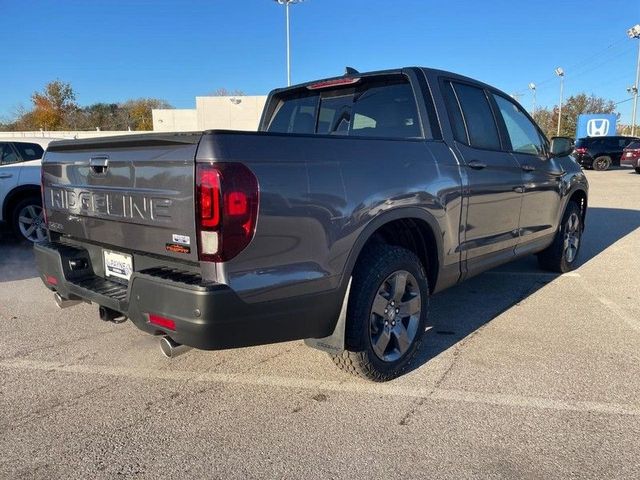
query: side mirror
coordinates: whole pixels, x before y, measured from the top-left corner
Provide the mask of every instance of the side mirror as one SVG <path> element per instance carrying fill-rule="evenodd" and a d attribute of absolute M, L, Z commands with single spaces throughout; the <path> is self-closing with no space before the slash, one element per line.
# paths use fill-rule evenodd
<path fill-rule="evenodd" d="M 566 156 L 572 153 L 574 146 L 574 140 L 569 137 L 552 137 L 550 145 L 550 152 L 552 157 L 559 157 Z"/>

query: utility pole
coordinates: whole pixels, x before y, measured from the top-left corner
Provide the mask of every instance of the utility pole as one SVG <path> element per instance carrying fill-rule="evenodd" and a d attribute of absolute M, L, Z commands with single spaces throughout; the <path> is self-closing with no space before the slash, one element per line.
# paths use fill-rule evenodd
<path fill-rule="evenodd" d="M 528 86 L 532 93 L 532 110 L 531 117 L 535 116 L 536 106 L 536 87 L 535 83 L 531 82 Z"/>
<path fill-rule="evenodd" d="M 636 119 L 638 99 L 638 90 L 640 82 L 640 24 L 637 24 L 631 28 L 627 32 L 628 36 L 632 39 L 638 39 L 638 54 L 637 61 L 635 82 L 631 90 L 633 93 L 634 98 L 633 103 L 632 117 L 631 136 L 635 136 L 636 123 Z"/>
<path fill-rule="evenodd" d="M 560 97 L 559 108 L 557 128 L 557 136 L 560 136 L 561 122 L 562 107 L 563 99 L 563 91 L 564 75 L 565 75 L 564 71 L 561 67 L 555 68 L 555 73 L 560 79 Z"/>
<path fill-rule="evenodd" d="M 291 75 L 290 52 L 290 21 L 289 8 L 290 4 L 300 3 L 304 0 L 273 0 L 277 3 L 285 6 L 286 28 L 286 53 L 287 75 L 287 85 L 290 86 L 291 84 Z"/>

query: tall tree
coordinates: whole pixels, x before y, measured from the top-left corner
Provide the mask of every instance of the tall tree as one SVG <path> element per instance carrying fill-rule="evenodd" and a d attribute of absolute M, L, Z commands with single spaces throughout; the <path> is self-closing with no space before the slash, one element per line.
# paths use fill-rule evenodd
<path fill-rule="evenodd" d="M 31 120 L 37 128 L 43 128 L 47 130 L 56 130 L 65 126 L 65 118 L 67 114 L 76 109 L 75 98 L 75 93 L 69 83 L 58 80 L 55 80 L 46 84 L 42 92 L 33 92 L 31 99 L 34 107 L 31 113 Z"/>

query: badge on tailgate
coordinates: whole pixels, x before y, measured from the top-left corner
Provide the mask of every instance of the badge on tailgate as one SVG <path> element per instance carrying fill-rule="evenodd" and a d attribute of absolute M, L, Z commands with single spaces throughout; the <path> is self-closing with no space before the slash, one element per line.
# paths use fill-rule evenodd
<path fill-rule="evenodd" d="M 133 261 L 131 255 L 107 250 L 103 250 L 103 254 L 106 277 L 112 276 L 127 280 L 129 279 L 133 271 Z"/>

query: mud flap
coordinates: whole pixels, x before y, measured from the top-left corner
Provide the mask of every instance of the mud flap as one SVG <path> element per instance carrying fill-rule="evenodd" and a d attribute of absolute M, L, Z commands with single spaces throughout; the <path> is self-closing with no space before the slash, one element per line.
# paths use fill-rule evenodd
<path fill-rule="evenodd" d="M 313 338 L 305 339 L 304 341 L 307 346 L 333 354 L 339 354 L 344 351 L 345 341 L 346 316 L 352 278 L 351 276 L 346 290 L 338 320 L 334 329 L 333 333 L 329 336 L 321 338 Z"/>

